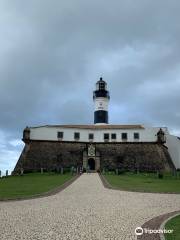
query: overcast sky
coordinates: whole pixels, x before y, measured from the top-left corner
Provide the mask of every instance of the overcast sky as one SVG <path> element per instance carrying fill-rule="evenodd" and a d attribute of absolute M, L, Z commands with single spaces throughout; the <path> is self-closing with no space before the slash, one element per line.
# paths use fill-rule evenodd
<path fill-rule="evenodd" d="M 21 140 L 24 127 L 48 124 L 61 124 L 78 123 L 85 124 L 93 123 L 93 108 L 92 91 L 94 90 L 96 81 L 102 76 L 107 82 L 111 97 L 109 109 L 109 117 L 110 123 L 129 124 L 134 123 L 155 126 L 168 126 L 171 133 L 180 136 L 180 25 L 180 0 L 116 0 L 112 1 L 96 0 L 87 1 L 81 0 L 33 0 L 29 1 L 15 0 L 0 0 L 0 170 L 8 169 L 12 170 L 17 161 L 23 146 Z"/>

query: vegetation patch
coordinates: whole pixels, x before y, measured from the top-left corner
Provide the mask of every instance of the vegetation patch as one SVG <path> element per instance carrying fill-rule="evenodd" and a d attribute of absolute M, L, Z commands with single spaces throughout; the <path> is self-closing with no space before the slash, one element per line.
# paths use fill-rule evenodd
<path fill-rule="evenodd" d="M 72 178 L 72 175 L 69 173 L 64 174 L 46 173 L 40 174 L 42 173 L 28 173 L 30 174 L 25 174 L 22 176 L 12 176 L 4 177 L 0 179 L 0 200 L 13 199 L 20 198 L 29 197 L 47 192 L 53 190 Z"/>
<path fill-rule="evenodd" d="M 168 240 L 179 240 L 180 238 L 180 215 L 177 216 L 171 219 L 166 223 L 165 228 L 165 229 L 170 230 L 172 229 L 173 231 L 173 233 L 169 234 L 165 234 L 165 239 Z"/>
<path fill-rule="evenodd" d="M 163 179 L 159 178 L 158 178 L 157 174 L 153 173 L 140 173 L 136 174 L 130 173 L 125 173 L 121 175 L 109 174 L 104 174 L 104 176 L 111 186 L 123 190 L 131 191 L 148 192 L 176 193 L 180 193 L 180 179 L 169 174 L 164 175 Z"/>

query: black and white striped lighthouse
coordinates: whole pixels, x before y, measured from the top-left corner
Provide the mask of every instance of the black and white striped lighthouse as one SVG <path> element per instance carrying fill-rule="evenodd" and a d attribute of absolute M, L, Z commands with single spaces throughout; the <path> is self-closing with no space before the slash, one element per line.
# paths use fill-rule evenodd
<path fill-rule="evenodd" d="M 100 79 L 96 84 L 96 89 L 93 94 L 94 106 L 95 106 L 94 117 L 94 124 L 108 124 L 108 107 L 110 96 L 109 97 L 109 92 L 107 89 L 107 84 L 101 77 Z"/>

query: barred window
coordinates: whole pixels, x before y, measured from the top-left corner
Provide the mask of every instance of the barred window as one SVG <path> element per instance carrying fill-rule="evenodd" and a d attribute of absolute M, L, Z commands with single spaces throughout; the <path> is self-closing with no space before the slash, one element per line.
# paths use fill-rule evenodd
<path fill-rule="evenodd" d="M 104 140 L 109 140 L 109 133 L 104 133 Z"/>
<path fill-rule="evenodd" d="M 114 133 L 111 134 L 111 139 L 114 140 L 116 140 L 116 134 Z"/>
<path fill-rule="evenodd" d="M 140 138 L 139 133 L 134 133 L 134 139 L 139 139 Z"/>
<path fill-rule="evenodd" d="M 89 140 L 93 140 L 94 138 L 94 134 L 90 133 L 89 136 Z"/>
<path fill-rule="evenodd" d="M 79 132 L 75 132 L 74 134 L 74 138 L 75 140 L 79 140 L 80 138 L 80 133 Z"/>
<path fill-rule="evenodd" d="M 63 137 L 63 132 L 57 132 L 57 137 L 58 139 L 62 139 Z"/>
<path fill-rule="evenodd" d="M 122 140 L 127 140 L 127 133 L 122 133 L 122 134 L 121 137 L 122 135 Z"/>

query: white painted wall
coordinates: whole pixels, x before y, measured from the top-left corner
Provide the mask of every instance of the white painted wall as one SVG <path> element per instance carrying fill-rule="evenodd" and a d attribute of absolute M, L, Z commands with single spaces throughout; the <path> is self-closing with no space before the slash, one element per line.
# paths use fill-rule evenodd
<path fill-rule="evenodd" d="M 99 98 L 95 98 L 94 103 L 95 112 L 96 111 L 103 110 L 104 111 L 108 111 L 108 107 L 109 99 L 107 98 L 101 97 L 97 97 Z"/>
<path fill-rule="evenodd" d="M 175 136 L 171 135 L 167 135 L 166 140 L 167 140 L 166 145 L 168 148 L 169 153 L 176 168 L 176 169 L 180 169 L 180 140 Z"/>
<path fill-rule="evenodd" d="M 128 135 L 128 142 L 133 142 L 138 140 L 134 140 L 134 133 L 137 132 L 139 133 L 140 137 L 139 141 L 142 142 L 155 142 L 157 138 L 156 135 L 159 129 L 159 127 L 147 127 L 144 129 L 92 129 L 85 129 L 71 128 L 67 128 L 51 126 L 42 126 L 44 127 L 40 127 L 30 128 L 30 139 L 35 140 L 49 140 L 56 141 L 58 140 L 57 136 L 57 132 L 64 132 L 64 133 L 63 141 L 74 141 L 74 132 L 78 132 L 80 133 L 80 137 L 79 141 L 85 142 L 89 142 L 89 133 L 93 133 L 94 135 L 94 142 L 104 142 L 104 133 L 109 133 L 110 137 L 109 141 L 111 142 L 111 133 L 116 133 L 117 138 L 116 141 L 118 142 L 122 142 L 121 135 L 123 133 L 127 133 Z M 167 133 L 168 133 L 167 128 L 161 128 Z"/>

